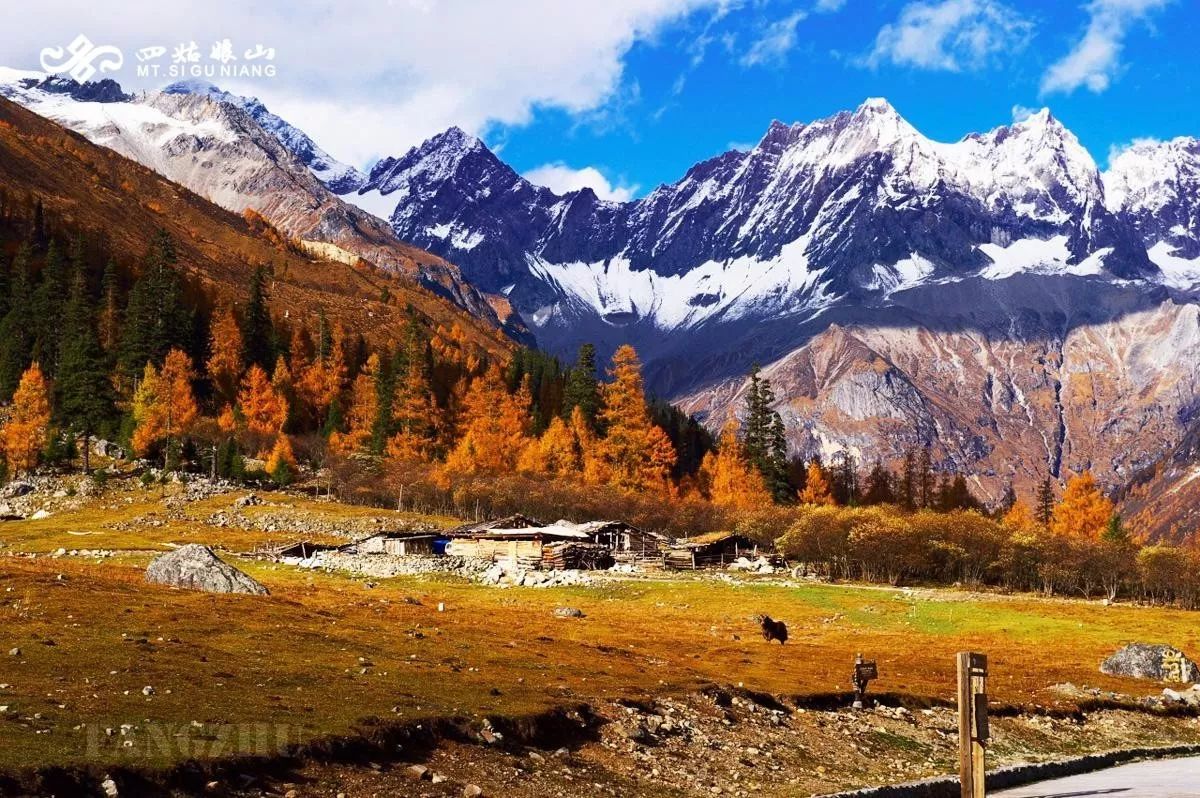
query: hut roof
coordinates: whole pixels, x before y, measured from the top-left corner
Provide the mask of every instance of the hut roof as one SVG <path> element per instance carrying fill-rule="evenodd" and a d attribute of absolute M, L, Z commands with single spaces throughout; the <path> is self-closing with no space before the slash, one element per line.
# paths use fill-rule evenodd
<path fill-rule="evenodd" d="M 449 530 L 448 534 L 452 536 L 470 536 L 495 529 L 511 530 L 545 526 L 542 522 L 519 513 L 508 516 L 491 520 L 462 525 Z"/>
<path fill-rule="evenodd" d="M 513 539 L 554 538 L 584 540 L 591 538 L 589 534 L 574 528 L 556 525 L 510 529 L 490 529 L 476 533 L 473 537 L 484 539 L 495 538 Z"/>
<path fill-rule="evenodd" d="M 717 531 L 694 536 L 680 542 L 680 545 L 687 548 L 696 548 L 708 546 L 721 543 L 732 540 L 736 540 L 745 542 L 754 546 L 754 541 L 740 533 L 725 531 Z"/>

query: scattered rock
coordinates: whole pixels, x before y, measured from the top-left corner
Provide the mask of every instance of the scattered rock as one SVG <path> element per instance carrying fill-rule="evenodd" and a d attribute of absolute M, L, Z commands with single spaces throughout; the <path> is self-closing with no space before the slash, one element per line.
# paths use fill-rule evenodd
<path fill-rule="evenodd" d="M 14 498 L 26 495 L 34 491 L 35 487 L 31 482 L 17 480 L 9 483 L 0 490 L 0 496 L 7 498 Z"/>
<path fill-rule="evenodd" d="M 263 504 L 263 501 L 260 497 L 253 493 L 249 493 L 236 499 L 233 506 L 236 508 L 243 508 L 251 506 L 257 506 Z"/>
<path fill-rule="evenodd" d="M 19 647 L 13 647 L 9 652 L 9 656 L 14 657 L 19 657 L 23 654 Z"/>
<path fill-rule="evenodd" d="M 119 795 L 119 791 L 115 782 L 110 778 L 105 778 L 101 785 L 101 789 L 107 798 L 117 798 Z"/>
<path fill-rule="evenodd" d="M 555 617 L 562 618 L 582 618 L 586 616 L 580 609 L 572 607 L 557 607 L 554 611 Z"/>
<path fill-rule="evenodd" d="M 406 773 L 412 778 L 416 780 L 425 780 L 430 772 L 426 766 L 419 764 L 415 764 L 410 766 L 406 769 Z"/>
<path fill-rule="evenodd" d="M 1108 675 L 1129 677 L 1176 683 L 1192 683 L 1200 680 L 1200 668 L 1178 649 L 1166 645 L 1135 643 L 1124 647 L 1105 660 L 1100 667 L 1101 672 Z"/>
<path fill-rule="evenodd" d="M 148 582 L 167 585 L 178 588 L 218 593 L 234 593 L 258 595 L 267 595 L 269 591 L 257 581 L 219 559 L 208 547 L 198 544 L 188 544 L 158 557 L 148 566 L 145 577 Z"/>
<path fill-rule="evenodd" d="M 43 508 L 36 511 L 30 517 L 31 520 L 40 520 L 51 517 L 51 513 Z"/>
<path fill-rule="evenodd" d="M 767 557 L 762 557 L 752 560 L 744 556 L 738 558 L 727 566 L 727 570 L 732 571 L 738 571 L 755 574 L 774 574 L 778 570 Z"/>
<path fill-rule="evenodd" d="M 463 798 L 479 798 L 484 795 L 482 788 L 474 784 L 467 784 L 462 791 Z"/>
<path fill-rule="evenodd" d="M 93 451 L 95 454 L 113 459 L 126 459 L 126 454 L 124 449 L 117 444 L 103 439 L 98 439 L 93 444 Z"/>

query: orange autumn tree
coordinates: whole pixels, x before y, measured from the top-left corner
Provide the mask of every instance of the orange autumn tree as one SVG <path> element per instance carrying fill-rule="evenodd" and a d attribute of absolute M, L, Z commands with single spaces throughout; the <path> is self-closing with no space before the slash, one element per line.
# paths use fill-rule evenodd
<path fill-rule="evenodd" d="M 798 494 L 798 501 L 803 504 L 832 506 L 836 504 L 829 482 L 820 464 L 815 459 L 807 466 L 805 488 Z"/>
<path fill-rule="evenodd" d="M 1017 499 L 1002 518 L 1001 523 L 1008 529 L 1015 532 L 1026 531 L 1036 529 L 1038 525 L 1032 510 L 1026 503 L 1019 499 Z"/>
<path fill-rule="evenodd" d="M 392 403 L 392 412 L 389 420 L 390 428 L 396 430 L 386 443 L 385 452 L 388 458 L 403 462 L 427 462 L 431 460 L 438 433 L 437 405 L 433 394 L 424 344 L 411 329 L 404 372 L 397 376 L 397 384 Z"/>
<path fill-rule="evenodd" d="M 289 482 L 296 469 L 296 461 L 289 437 L 285 433 L 280 433 L 277 438 L 265 465 L 267 473 L 279 484 L 285 484 Z"/>
<path fill-rule="evenodd" d="M 361 373 L 354 380 L 351 390 L 351 402 L 347 418 L 347 429 L 346 433 L 334 432 L 330 437 L 330 447 L 335 452 L 345 455 L 364 450 L 370 443 L 379 405 L 377 391 L 377 385 L 380 363 L 378 355 L 373 353 L 368 358 Z"/>
<path fill-rule="evenodd" d="M 306 405 L 313 413 L 318 426 L 324 425 L 331 407 L 340 394 L 347 375 L 344 344 L 344 330 L 339 324 L 333 331 L 327 351 L 321 352 L 309 363 L 298 366 L 297 360 L 303 363 L 303 356 L 298 356 L 291 366 L 297 390 L 303 398 Z"/>
<path fill-rule="evenodd" d="M 136 425 L 132 439 L 133 447 L 138 456 L 143 456 L 159 441 L 174 441 L 186 434 L 200 413 L 192 390 L 192 383 L 196 376 L 189 356 L 180 349 L 171 349 L 160 372 L 151 363 L 147 363 L 141 383 L 134 395 L 133 414 Z"/>
<path fill-rule="evenodd" d="M 518 459 L 528 442 L 530 396 L 527 383 L 513 395 L 508 392 L 499 365 L 494 365 L 472 381 L 464 397 L 460 437 L 444 463 L 445 475 L 507 472 L 516 468 Z"/>
<path fill-rule="evenodd" d="M 288 416 L 288 402 L 284 396 L 267 377 L 265 371 L 257 365 L 253 365 L 243 378 L 237 398 L 240 419 L 246 431 L 255 441 L 252 445 L 264 447 L 281 433 Z"/>
<path fill-rule="evenodd" d="M 242 351 L 243 341 L 239 326 L 231 308 L 225 307 L 214 314 L 210 330 L 210 355 L 205 365 L 207 373 L 218 396 L 227 403 L 231 403 L 237 390 L 238 381 L 243 369 Z"/>
<path fill-rule="evenodd" d="M 574 428 L 557 415 L 552 420 L 540 438 L 530 441 L 521 455 L 518 468 L 523 472 L 560 477 L 576 476 L 581 474 L 583 466 L 583 455 L 581 445 Z"/>
<path fill-rule="evenodd" d="M 36 466 L 47 443 L 51 414 L 48 385 L 39 364 L 34 362 L 22 375 L 12 400 L 12 412 L 8 421 L 0 430 L 0 441 L 10 472 L 15 474 L 30 470 Z"/>
<path fill-rule="evenodd" d="M 1114 511 L 1114 504 L 1101 493 L 1090 471 L 1085 471 L 1068 481 L 1060 501 L 1053 511 L 1049 526 L 1051 532 L 1062 537 L 1084 540 L 1098 540 Z"/>
<path fill-rule="evenodd" d="M 666 490 L 669 486 L 670 472 L 676 461 L 674 446 L 664 430 L 653 423 L 645 397 L 640 363 L 633 347 L 624 344 L 614 353 L 608 373 L 612 381 L 602 387 L 602 405 L 597 417 L 606 434 L 598 445 L 598 453 L 608 474 L 608 483 L 618 488 L 628 490 Z"/>
<path fill-rule="evenodd" d="M 700 475 L 702 484 L 709 499 L 715 504 L 736 509 L 755 509 L 771 504 L 772 499 L 761 473 L 748 459 L 744 445 L 739 438 L 740 423 L 735 419 L 730 419 L 722 429 L 716 451 L 707 452 L 702 462 Z"/>

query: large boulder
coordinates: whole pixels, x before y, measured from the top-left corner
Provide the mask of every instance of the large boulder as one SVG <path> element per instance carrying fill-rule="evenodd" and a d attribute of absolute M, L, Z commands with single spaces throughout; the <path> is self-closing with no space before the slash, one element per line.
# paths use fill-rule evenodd
<path fill-rule="evenodd" d="M 242 572 L 219 559 L 208 547 L 198 544 L 188 544 L 158 557 L 148 566 L 145 577 L 148 582 L 180 588 L 217 593 L 235 593 L 259 595 L 267 595 L 269 591 L 264 586 Z"/>
<path fill-rule="evenodd" d="M 1200 668 L 1179 650 L 1168 645 L 1136 643 L 1124 647 L 1105 660 L 1100 667 L 1101 672 L 1110 675 L 1148 679 L 1162 682 L 1189 683 L 1200 681 Z"/>

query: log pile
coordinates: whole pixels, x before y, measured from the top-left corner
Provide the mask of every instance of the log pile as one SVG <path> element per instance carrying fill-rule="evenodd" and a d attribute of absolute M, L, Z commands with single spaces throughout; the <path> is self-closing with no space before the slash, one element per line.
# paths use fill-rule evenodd
<path fill-rule="evenodd" d="M 598 570 L 610 568 L 614 561 L 611 553 L 606 546 L 587 543 L 566 542 L 544 546 L 541 567 L 548 570 Z"/>

